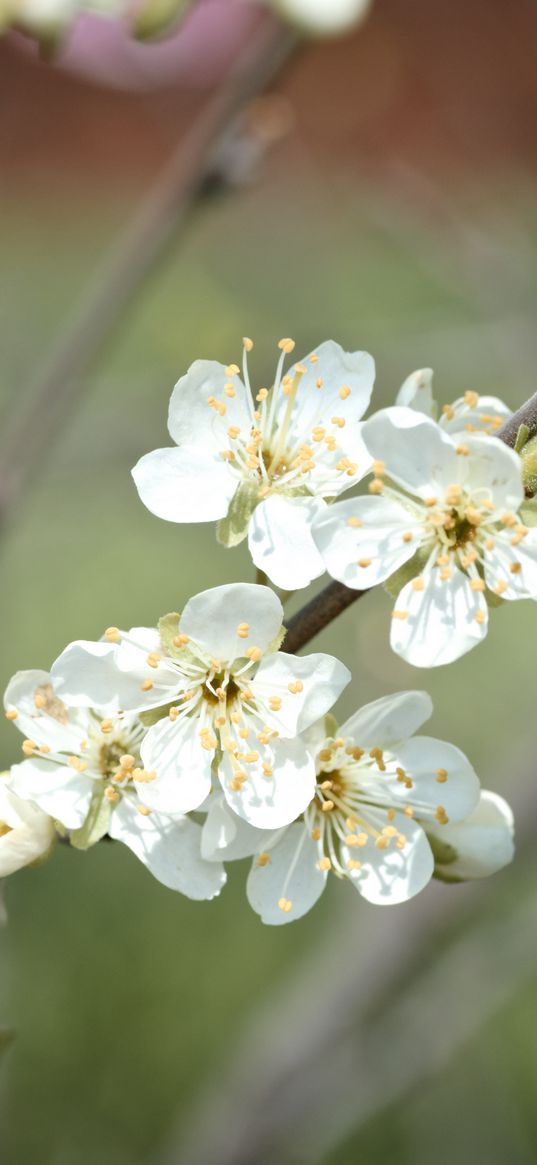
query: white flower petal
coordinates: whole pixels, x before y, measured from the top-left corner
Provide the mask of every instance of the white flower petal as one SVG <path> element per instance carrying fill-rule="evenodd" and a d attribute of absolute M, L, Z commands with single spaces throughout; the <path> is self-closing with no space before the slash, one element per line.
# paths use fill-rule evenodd
<path fill-rule="evenodd" d="M 399 801 L 415 804 L 418 818 L 434 817 L 439 804 L 444 809 L 449 821 L 460 821 L 474 810 L 479 800 L 480 787 L 478 777 L 464 753 L 451 743 L 423 736 L 413 738 L 398 746 L 396 754 L 397 763 L 412 781 L 412 789 L 407 789 L 403 783 L 397 781 L 396 776 L 389 777 L 383 785 L 396 805 Z M 441 827 L 440 833 L 442 837 L 445 826 Z"/>
<path fill-rule="evenodd" d="M 511 410 L 498 398 L 491 396 L 484 395 L 479 397 L 477 405 L 473 408 L 464 397 L 459 398 L 453 402 L 440 418 L 439 423 L 444 431 L 452 436 L 456 434 L 460 437 L 469 433 L 482 433 L 493 435 L 499 428 L 512 414 Z"/>
<path fill-rule="evenodd" d="M 347 421 L 359 421 L 369 405 L 375 377 L 375 366 L 373 358 L 366 352 L 347 352 L 336 342 L 330 340 L 322 343 L 300 363 L 306 370 L 298 389 L 289 432 L 291 445 L 308 443 L 311 428 L 319 422 L 319 412 L 329 421 L 333 413 Z M 282 395 L 278 411 L 280 420 L 286 409 L 286 398 Z M 319 389 L 316 383 L 322 380 L 322 385 Z M 350 394 L 345 392 L 346 387 L 350 389 Z"/>
<path fill-rule="evenodd" d="M 5 692 L 4 703 L 6 710 L 14 710 L 18 713 L 14 724 L 27 738 L 34 741 L 38 746 L 44 745 L 55 751 L 79 752 L 80 740 L 86 736 L 85 726 L 86 714 L 69 711 L 57 698 L 51 687 L 51 677 L 48 673 L 38 670 L 18 671 L 11 679 Z M 36 696 L 39 701 L 46 701 L 44 707 L 36 705 Z M 47 714 L 47 706 L 53 711 L 54 715 Z"/>
<path fill-rule="evenodd" d="M 400 814 L 396 814 L 391 823 L 407 840 L 404 848 L 398 848 L 393 840 L 386 848 L 379 849 L 371 837 L 365 847 L 358 849 L 341 845 L 341 854 L 344 866 L 350 861 L 360 860 L 361 865 L 358 870 L 348 869 L 348 878 L 362 896 L 375 905 L 392 905 L 401 903 L 413 897 L 423 889 L 431 879 L 435 867 L 431 849 L 421 825 Z M 368 813 L 368 819 L 380 831 L 385 823 L 385 818 Z"/>
<path fill-rule="evenodd" d="M 271 745 L 257 746 L 258 759 L 251 763 L 240 763 L 240 770 L 247 773 L 247 779 L 236 788 L 236 764 L 232 765 L 229 753 L 225 751 L 219 766 L 219 774 L 226 800 L 236 814 L 257 828 L 264 830 L 275 830 L 292 822 L 304 811 L 313 798 L 315 791 L 315 765 L 312 757 L 300 739 L 288 740 L 276 740 Z M 269 775 L 264 774 L 270 769 Z"/>
<path fill-rule="evenodd" d="M 85 821 L 90 805 L 94 784 L 91 778 L 72 769 L 67 764 L 58 765 L 51 761 L 32 757 L 18 765 L 12 767 L 9 782 L 10 788 L 22 799 L 32 801 L 48 814 L 59 821 L 68 829 L 79 828 Z"/>
<path fill-rule="evenodd" d="M 268 854 L 268 861 L 263 854 L 262 863 L 255 857 L 247 882 L 247 895 L 251 906 L 266 924 L 279 925 L 296 920 L 308 912 L 323 893 L 328 872 L 318 869 L 319 852 L 317 844 L 312 840 L 304 824 L 298 823 L 289 828 L 279 842 Z"/>
<path fill-rule="evenodd" d="M 148 782 L 134 782 L 142 804 L 164 813 L 171 814 L 185 813 L 200 807 L 211 790 L 211 767 L 214 751 L 202 748 L 199 733 L 200 722 L 197 716 L 190 717 L 174 722 L 167 716 L 147 730 L 141 746 L 141 757 L 146 772 L 157 772 L 156 778 Z"/>
<path fill-rule="evenodd" d="M 249 550 L 255 566 L 264 571 L 275 585 L 285 590 L 296 590 L 305 587 L 314 579 L 324 573 L 325 567 L 312 535 L 312 524 L 315 518 L 327 508 L 322 499 L 304 496 L 291 498 L 273 494 L 259 504 L 256 508 L 249 523 L 248 536 Z"/>
<path fill-rule="evenodd" d="M 439 568 L 432 568 L 423 575 L 424 590 L 415 590 L 411 581 L 399 593 L 392 619 L 390 643 L 394 651 L 415 667 L 431 667 L 443 665 L 454 661 L 482 641 L 488 630 L 488 609 L 482 593 L 472 591 L 468 576 L 453 566 L 450 579 L 441 580 Z"/>
<path fill-rule="evenodd" d="M 340 735 L 345 738 L 351 738 L 362 748 L 380 747 L 382 749 L 391 748 L 401 741 L 407 740 L 432 716 L 433 708 L 431 699 L 425 691 L 408 691 L 393 694 L 366 705 L 353 714 L 340 728 Z"/>
<path fill-rule="evenodd" d="M 130 642 L 110 643 L 106 642 L 78 641 L 69 645 L 53 664 L 51 671 L 55 691 L 68 705 L 77 707 L 88 706 L 114 712 L 119 709 L 133 711 L 154 707 L 169 702 L 181 686 L 181 676 L 165 659 L 154 669 L 147 664 L 147 653 L 159 648 L 159 634 L 152 629 L 134 628 L 127 635 L 140 642 L 138 646 Z M 149 678 L 153 687 L 146 691 L 141 686 Z"/>
<path fill-rule="evenodd" d="M 124 797 L 114 809 L 108 835 L 128 846 L 158 880 L 168 888 L 178 891 L 195 900 L 208 900 L 218 895 L 227 878 L 220 863 L 203 861 L 200 850 L 201 827 L 186 818 L 175 820 L 156 813 L 145 816 L 140 815 L 129 797 Z"/>
<path fill-rule="evenodd" d="M 444 863 L 437 858 L 437 866 L 442 874 L 448 878 L 467 879 L 481 878 L 493 874 L 511 862 L 514 856 L 514 824 L 512 811 L 506 801 L 498 795 L 488 791 L 483 791 L 478 805 L 465 820 L 457 824 L 432 829 L 428 827 L 428 833 L 442 845 L 453 847 L 457 855 L 455 860 Z"/>
<path fill-rule="evenodd" d="M 396 399 L 397 406 L 410 408 L 434 419 L 434 402 L 432 392 L 433 370 L 429 368 L 424 368 L 413 372 L 406 378 L 398 392 Z"/>
<path fill-rule="evenodd" d="M 167 521 L 185 523 L 213 521 L 224 517 L 238 484 L 237 476 L 230 470 L 228 462 L 221 458 L 220 454 L 205 450 L 203 446 L 191 447 L 184 445 L 179 449 L 174 447 L 154 450 L 141 458 L 133 469 L 132 473 L 140 498 L 150 512 Z M 222 444 L 222 450 L 228 447 Z"/>
<path fill-rule="evenodd" d="M 280 651 L 261 661 L 258 671 L 250 685 L 257 702 L 262 702 L 265 706 L 266 723 L 272 728 L 276 728 L 283 737 L 295 736 L 306 729 L 330 709 L 351 679 L 351 673 L 339 660 L 327 654 L 315 653 L 302 657 L 296 657 Z M 277 712 L 270 708 L 270 701 L 275 698 L 281 700 L 281 706 Z"/>
<path fill-rule="evenodd" d="M 231 662 L 241 657 L 250 646 L 257 646 L 263 653 L 277 636 L 282 624 L 283 608 L 277 596 L 268 588 L 257 584 L 241 583 L 232 583 L 207 590 L 190 599 L 184 608 L 179 629 L 212 656 L 223 662 Z M 238 629 L 241 624 L 247 624 L 249 629 L 246 637 L 239 636 Z"/>
<path fill-rule="evenodd" d="M 53 845 L 55 834 L 54 825 L 50 817 L 35 805 L 18 798 L 12 789 L 8 787 L 6 778 L 1 777 L 0 782 L 0 825 L 8 828 L 0 832 L 0 877 L 5 877 L 46 855 Z"/>
<path fill-rule="evenodd" d="M 525 598 L 537 599 L 537 527 L 532 527 L 524 537 L 513 545 L 512 539 L 517 537 L 513 530 L 502 530 L 495 534 L 493 548 L 489 549 L 485 546 L 484 556 L 485 566 L 485 579 L 490 589 L 495 590 L 498 585 L 505 588 L 498 592 L 505 600 L 513 600 Z"/>
<path fill-rule="evenodd" d="M 222 796 L 215 796 L 209 808 L 205 822 L 202 828 L 201 851 L 202 857 L 208 861 L 221 861 L 238 860 L 251 856 L 262 848 L 267 848 L 277 835 L 271 830 L 267 831 L 256 828 L 234 813 L 229 807 Z"/>
<path fill-rule="evenodd" d="M 377 412 L 363 424 L 362 437 L 372 457 L 385 462 L 387 476 L 401 485 L 411 493 L 426 499 L 435 496 L 442 496 L 448 485 L 458 482 L 461 471 L 460 464 L 463 459 L 456 454 L 454 442 L 446 435 L 432 419 L 409 408 L 393 407 Z"/>
<path fill-rule="evenodd" d="M 422 526 L 404 506 L 382 497 L 359 497 L 331 505 L 316 520 L 313 527 L 313 536 L 327 569 L 331 576 L 353 589 L 367 589 L 385 580 L 414 555 L 419 546 L 422 535 Z"/>
<path fill-rule="evenodd" d="M 169 403 L 168 428 L 171 436 L 178 446 L 184 444 L 203 448 L 204 452 L 220 453 L 229 446 L 227 430 L 230 425 L 236 425 L 245 432 L 252 422 L 252 405 L 248 392 L 237 374 L 228 374 L 224 365 L 215 361 L 197 360 L 175 386 Z M 222 414 L 207 403 L 212 396 L 226 409 Z M 230 399 L 223 390 L 227 383 L 233 384 L 236 396 Z"/>
<path fill-rule="evenodd" d="M 520 457 L 514 451 L 497 438 L 483 436 L 464 437 L 464 443 L 469 451 L 469 455 L 460 459 L 461 468 L 464 472 L 464 483 L 468 491 L 474 498 L 480 494 L 490 497 L 499 510 L 517 510 L 524 498 Z"/>

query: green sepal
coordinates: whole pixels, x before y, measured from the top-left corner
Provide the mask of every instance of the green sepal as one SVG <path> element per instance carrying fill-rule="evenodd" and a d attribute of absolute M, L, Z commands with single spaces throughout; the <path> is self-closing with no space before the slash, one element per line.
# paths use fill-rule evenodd
<path fill-rule="evenodd" d="M 523 502 L 518 512 L 523 524 L 529 527 L 536 526 L 537 524 L 537 498 L 529 498 Z"/>
<path fill-rule="evenodd" d="M 324 728 L 326 739 L 333 739 L 337 738 L 339 730 L 339 725 L 335 718 L 331 713 L 327 713 L 324 718 Z"/>
<path fill-rule="evenodd" d="M 529 436 L 529 428 L 525 424 L 519 425 L 514 447 L 516 453 L 520 454 L 525 445 L 527 444 Z"/>
<path fill-rule="evenodd" d="M 163 36 L 174 28 L 178 21 L 186 15 L 191 5 L 192 0 L 143 0 L 137 8 L 131 27 L 132 35 L 137 39 L 143 41 L 149 41 Z"/>
<path fill-rule="evenodd" d="M 284 642 L 287 631 L 286 627 L 282 625 L 277 635 L 271 642 L 266 650 L 266 654 L 271 654 L 280 650 Z"/>
<path fill-rule="evenodd" d="M 248 524 L 253 513 L 260 500 L 259 495 L 259 486 L 257 482 L 242 482 L 238 487 L 232 499 L 226 516 L 220 520 L 217 526 L 217 539 L 220 544 L 228 548 L 239 545 L 247 535 Z"/>
<path fill-rule="evenodd" d="M 419 576 L 429 557 L 430 553 L 430 549 L 420 547 L 412 557 L 399 568 L 387 579 L 383 583 L 384 588 L 392 598 L 396 599 L 403 588 L 408 583 L 413 579 Z"/>
<path fill-rule="evenodd" d="M 180 613 L 172 612 L 161 617 L 158 622 L 158 628 L 161 646 L 164 654 L 173 658 L 177 658 L 181 656 L 184 649 L 175 645 L 173 641 L 179 634 Z"/>
<path fill-rule="evenodd" d="M 82 850 L 86 850 L 101 840 L 108 831 L 112 810 L 112 805 L 104 795 L 104 783 L 99 783 L 94 790 L 92 797 L 88 814 L 84 824 L 78 829 L 71 831 L 70 836 L 70 842 L 73 847 Z"/>
<path fill-rule="evenodd" d="M 522 465 L 522 479 L 525 487 L 530 493 L 537 493 L 537 436 L 534 436 L 524 445 L 520 453 Z"/>
<path fill-rule="evenodd" d="M 466 879 L 448 872 L 441 868 L 435 867 L 433 874 L 434 879 L 447 884 L 458 884 L 463 883 Z"/>

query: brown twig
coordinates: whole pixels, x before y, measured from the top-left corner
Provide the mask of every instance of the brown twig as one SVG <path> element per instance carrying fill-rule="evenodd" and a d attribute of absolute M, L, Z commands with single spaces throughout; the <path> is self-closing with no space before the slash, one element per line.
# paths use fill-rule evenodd
<path fill-rule="evenodd" d="M 80 395 L 86 373 L 146 275 L 180 225 L 182 227 L 204 191 L 214 169 L 218 168 L 223 148 L 241 111 L 263 90 L 286 61 L 293 48 L 299 43 L 295 34 L 268 13 L 261 18 L 254 35 L 236 45 L 236 64 L 223 86 L 210 98 L 184 139 L 179 144 L 141 206 L 127 226 L 110 256 L 97 270 L 84 297 L 32 385 L 26 391 L 19 407 L 6 419 L 0 447 L 0 522 L 4 522 L 40 465 Z"/>
<path fill-rule="evenodd" d="M 349 606 L 368 592 L 367 591 L 350 589 L 341 583 L 334 581 L 327 586 L 288 621 L 284 649 L 287 653 L 296 653 Z"/>
<path fill-rule="evenodd" d="M 521 426 L 526 426 L 528 430 L 528 439 L 537 435 L 537 392 L 520 407 L 498 431 L 496 436 L 509 446 L 514 448 L 519 430 Z"/>

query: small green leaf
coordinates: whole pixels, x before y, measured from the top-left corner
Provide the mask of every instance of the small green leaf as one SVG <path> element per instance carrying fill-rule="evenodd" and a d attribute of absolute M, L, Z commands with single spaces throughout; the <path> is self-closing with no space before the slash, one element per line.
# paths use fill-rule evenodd
<path fill-rule="evenodd" d="M 70 836 L 70 842 L 73 847 L 84 851 L 101 840 L 108 831 L 112 810 L 112 806 L 104 794 L 104 783 L 98 783 L 95 788 L 92 797 L 88 814 L 84 824 L 78 829 L 71 831 Z"/>
<path fill-rule="evenodd" d="M 327 738 L 337 738 L 339 726 L 334 716 L 330 713 L 327 713 L 324 718 L 324 730 Z"/>
<path fill-rule="evenodd" d="M 520 453 L 528 441 L 529 435 L 529 429 L 526 425 L 522 424 L 518 430 L 514 447 L 515 453 Z"/>
<path fill-rule="evenodd" d="M 232 499 L 226 516 L 217 525 L 217 538 L 220 543 L 228 548 L 234 547 L 242 542 L 247 534 L 248 525 L 252 514 L 259 502 L 259 487 L 257 483 L 242 482 L 238 487 Z"/>
<path fill-rule="evenodd" d="M 533 493 L 537 493 L 537 436 L 534 436 L 524 445 L 520 454 L 522 465 L 522 476 L 523 482 L 527 490 Z"/>
<path fill-rule="evenodd" d="M 180 614 L 176 612 L 172 612 L 161 617 L 158 622 L 158 627 L 162 649 L 165 655 L 176 658 L 181 656 L 183 649 L 174 644 L 174 639 L 179 635 L 179 628 Z"/>
<path fill-rule="evenodd" d="M 537 525 L 537 498 L 531 498 L 524 501 L 519 509 L 519 513 L 522 523 L 527 526 L 530 527 Z"/>
<path fill-rule="evenodd" d="M 383 584 L 384 588 L 395 600 L 405 585 L 413 579 L 419 576 L 430 554 L 430 549 L 420 547 L 413 556 L 389 577 Z"/>

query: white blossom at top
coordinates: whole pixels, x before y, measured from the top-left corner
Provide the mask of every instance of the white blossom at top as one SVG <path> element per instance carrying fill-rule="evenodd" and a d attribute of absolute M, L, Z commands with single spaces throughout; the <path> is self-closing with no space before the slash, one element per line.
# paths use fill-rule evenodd
<path fill-rule="evenodd" d="M 1 773 L 0 778 L 0 877 L 5 877 L 28 865 L 45 858 L 53 847 L 55 839 L 55 826 L 49 815 L 36 805 L 20 799 L 8 785 L 9 773 Z M 4 921 L 2 909 L 0 913 L 0 924 Z"/>
<path fill-rule="evenodd" d="M 366 17 L 371 7 L 371 0 L 270 0 L 278 12 L 310 33 L 322 36 L 337 35 L 348 31 Z"/>
<path fill-rule="evenodd" d="M 149 727 L 139 747 L 143 764 L 156 778 L 140 786 L 135 773 L 132 781 L 147 807 L 169 814 L 199 809 L 211 792 L 214 761 L 226 799 L 238 815 L 259 827 L 274 828 L 294 820 L 310 800 L 315 783 L 314 763 L 299 734 L 330 708 L 351 678 L 347 668 L 331 655 L 315 654 L 299 658 L 278 651 L 283 612 L 280 601 L 270 589 L 252 584 L 229 584 L 200 593 L 188 602 L 182 614 L 165 618 L 160 631 L 138 627 L 124 634 L 111 627 L 106 642 L 71 644 L 51 669 L 58 694 L 70 705 L 99 704 L 126 711 L 155 711 L 156 723 Z"/>
<path fill-rule="evenodd" d="M 422 890 L 434 873 L 435 861 L 428 834 L 443 841 L 444 831 L 462 829 L 462 824 L 477 809 L 480 785 L 472 766 L 462 752 L 452 744 L 415 734 L 432 712 L 431 700 L 424 692 L 405 692 L 386 697 L 364 707 L 327 737 L 324 721 L 316 725 L 304 736 L 316 759 L 316 785 L 313 797 L 299 821 L 282 830 L 257 837 L 256 832 L 236 822 L 222 803 L 210 807 L 204 829 L 202 851 L 208 859 L 227 860 L 255 853 L 247 887 L 249 902 L 267 924 L 280 924 L 302 917 L 314 904 L 324 889 L 329 872 L 349 880 L 365 899 L 380 906 L 404 902 Z"/>
<path fill-rule="evenodd" d="M 157 516 L 177 523 L 221 520 L 219 537 L 228 545 L 235 545 L 247 536 L 252 560 L 277 586 L 287 590 L 300 589 L 324 572 L 324 565 L 311 534 L 312 521 L 327 509 L 327 501 L 354 485 L 368 471 L 371 461 L 362 443 L 360 420 L 368 406 L 374 381 L 374 360 L 365 352 L 348 353 L 329 340 L 284 374 L 284 358 L 295 349 L 291 339 L 279 341 L 280 355 L 273 386 L 251 393 L 247 357 L 253 342 L 243 340 L 243 379 L 236 364 L 225 366 L 213 361 L 196 361 L 175 388 L 169 405 L 168 430 L 179 447 L 156 450 L 141 458 L 132 473 L 142 501 Z"/>
<path fill-rule="evenodd" d="M 437 421 L 441 429 L 451 435 L 495 435 L 512 414 L 507 405 L 497 397 L 479 394 L 471 390 L 466 391 L 463 396 L 448 404 L 443 405 L 439 410 L 432 393 L 433 369 L 425 368 L 411 373 L 403 383 L 396 397 L 396 405 L 408 407 Z"/>
<path fill-rule="evenodd" d="M 375 477 L 369 486 L 370 495 L 335 504 L 315 522 L 314 536 L 329 573 L 351 588 L 365 589 L 387 580 L 407 563 L 392 618 L 391 645 L 398 654 L 415 666 L 428 667 L 450 663 L 483 640 L 489 623 L 485 588 L 504 599 L 537 598 L 537 528 L 527 528 L 518 512 L 524 498 L 519 456 L 501 441 L 482 435 L 449 436 L 431 419 L 407 408 L 395 407 L 378 412 L 363 425 L 363 435 L 374 461 Z"/>
<path fill-rule="evenodd" d="M 222 866 L 211 867 L 200 855 L 200 826 L 183 817 L 172 818 L 149 810 L 143 801 L 143 791 L 150 786 L 154 775 L 141 767 L 140 755 L 143 727 L 134 715 L 111 720 L 92 708 L 68 709 L 54 691 L 49 673 L 35 670 L 16 673 L 5 692 L 6 715 L 26 737 L 21 748 L 26 759 L 12 767 L 8 788 L 26 807 L 28 813 L 44 813 L 71 831 L 87 830 L 89 844 L 105 834 L 126 844 L 162 883 L 195 899 L 211 898 L 218 894 L 225 880 Z M 77 832 L 71 834 L 72 843 L 77 844 Z"/>

